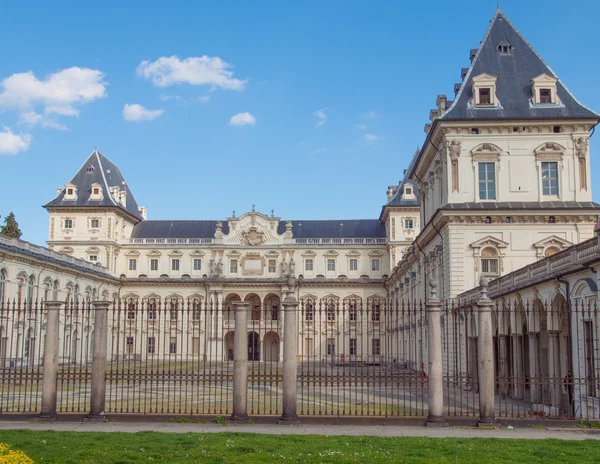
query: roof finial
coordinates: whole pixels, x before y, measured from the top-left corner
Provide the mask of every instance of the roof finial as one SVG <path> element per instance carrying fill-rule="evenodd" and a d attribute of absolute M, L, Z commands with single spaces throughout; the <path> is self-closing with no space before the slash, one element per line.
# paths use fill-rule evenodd
<path fill-rule="evenodd" d="M 252 212 L 255 212 L 255 204 L 252 204 Z"/>

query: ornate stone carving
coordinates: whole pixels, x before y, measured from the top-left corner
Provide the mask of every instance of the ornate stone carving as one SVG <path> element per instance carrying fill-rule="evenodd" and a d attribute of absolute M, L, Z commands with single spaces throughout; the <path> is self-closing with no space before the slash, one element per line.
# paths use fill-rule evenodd
<path fill-rule="evenodd" d="M 579 137 L 574 140 L 575 148 L 575 153 L 579 161 L 579 170 L 580 190 L 587 190 L 587 161 L 588 145 L 589 143 L 587 137 Z"/>
<path fill-rule="evenodd" d="M 460 156 L 462 148 L 462 144 L 460 140 L 453 140 L 447 143 L 447 149 L 449 157 L 450 157 L 452 173 L 452 192 L 458 192 L 459 190 L 458 164 L 458 159 Z"/>
<path fill-rule="evenodd" d="M 266 240 L 265 234 L 263 231 L 259 230 L 257 226 L 253 225 L 245 231 L 242 231 L 242 243 L 248 245 L 253 246 L 265 244 Z"/>

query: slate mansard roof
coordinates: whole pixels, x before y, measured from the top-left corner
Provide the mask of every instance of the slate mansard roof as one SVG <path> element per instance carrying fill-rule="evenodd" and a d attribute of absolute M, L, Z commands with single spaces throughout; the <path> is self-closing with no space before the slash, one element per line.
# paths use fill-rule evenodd
<path fill-rule="evenodd" d="M 569 118 L 598 119 L 600 116 L 580 103 L 559 79 L 557 83 L 557 92 L 560 104 L 554 105 L 536 106 L 531 103 L 532 95 L 532 79 L 544 74 L 559 78 L 506 17 L 502 11 L 498 9 L 495 14 L 456 96 L 451 107 L 438 119 L 449 120 L 521 119 L 551 119 Z M 476 108 L 472 106 L 472 78 L 484 73 L 487 73 L 497 77 L 496 92 L 499 103 L 499 108 Z M 512 46 L 510 53 L 502 55 L 498 49 L 499 44 Z"/>
<path fill-rule="evenodd" d="M 140 214 L 138 205 L 132 193 L 129 189 L 118 167 L 98 151 L 94 151 L 75 175 L 72 179 L 70 183 L 75 185 L 77 189 L 77 200 L 64 200 L 65 190 L 64 188 L 55 199 L 44 205 L 45 208 L 52 207 L 117 207 L 127 212 L 139 220 L 143 219 Z M 120 191 L 127 190 L 126 207 L 123 207 L 119 202 L 114 199 L 111 191 L 112 187 L 119 187 Z M 96 183 L 102 185 L 103 197 L 101 200 L 91 200 L 91 186 Z"/>
<path fill-rule="evenodd" d="M 361 220 L 292 220 L 293 238 L 381 238 L 386 236 L 384 224 L 375 219 Z M 146 220 L 135 225 L 132 234 L 131 238 L 214 238 L 216 227 L 216 221 L 190 220 Z M 278 225 L 278 234 L 284 234 L 286 221 L 280 221 Z M 229 234 L 229 226 L 227 221 L 222 221 L 222 229 L 225 234 Z"/>

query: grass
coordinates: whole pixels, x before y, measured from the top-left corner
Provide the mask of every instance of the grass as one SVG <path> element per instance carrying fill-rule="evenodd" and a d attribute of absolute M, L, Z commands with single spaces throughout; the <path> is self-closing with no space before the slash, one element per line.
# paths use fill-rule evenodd
<path fill-rule="evenodd" d="M 158 461 L 172 463 L 279 463 L 283 462 L 314 463 L 374 463 L 378 462 L 393 463 L 482 463 L 507 462 L 545 463 L 549 462 L 574 463 L 600 463 L 600 441 L 526 440 L 499 439 L 433 438 L 393 438 L 295 435 L 282 436 L 227 433 L 203 434 L 197 433 L 181 434 L 148 432 L 132 433 L 49 432 L 19 430 L 0 432 L 0 442 L 7 444 L 14 450 L 21 450 L 37 463 L 109 463 L 119 464 Z"/>

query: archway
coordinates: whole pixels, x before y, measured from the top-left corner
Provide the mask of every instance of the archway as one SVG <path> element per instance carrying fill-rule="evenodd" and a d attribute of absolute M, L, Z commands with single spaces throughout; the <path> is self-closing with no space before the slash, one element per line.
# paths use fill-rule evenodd
<path fill-rule="evenodd" d="M 257 322 L 261 320 L 261 300 L 259 296 L 255 293 L 251 293 L 245 296 L 244 301 L 251 303 L 249 309 L 250 313 L 248 319 L 250 321 L 253 323 Z"/>
<path fill-rule="evenodd" d="M 268 294 L 264 300 L 264 318 L 267 324 L 273 324 L 275 327 L 280 319 L 280 299 L 278 295 L 272 294 Z"/>
<path fill-rule="evenodd" d="M 233 361 L 234 359 L 234 331 L 230 331 L 225 335 L 224 340 L 225 349 L 224 352 L 224 361 Z"/>
<path fill-rule="evenodd" d="M 276 332 L 270 331 L 265 334 L 263 341 L 263 358 L 265 362 L 278 362 L 280 353 L 280 337 Z"/>
<path fill-rule="evenodd" d="M 236 301 L 241 301 L 240 295 L 233 293 L 227 295 L 224 301 L 223 308 L 224 313 L 223 318 L 224 322 L 229 325 L 233 326 L 235 318 L 233 303 Z"/>
<path fill-rule="evenodd" d="M 570 387 L 569 382 L 566 382 L 569 372 L 572 372 L 571 337 L 569 331 L 569 314 L 567 300 L 561 293 L 557 293 L 552 301 L 549 331 L 549 341 L 548 348 L 549 352 L 550 400 L 552 405 L 563 410 L 568 410 L 570 416 L 570 401 L 567 397 L 563 402 L 563 393 L 567 394 Z"/>
<path fill-rule="evenodd" d="M 260 335 L 256 332 L 248 332 L 248 361 L 260 361 Z"/>

